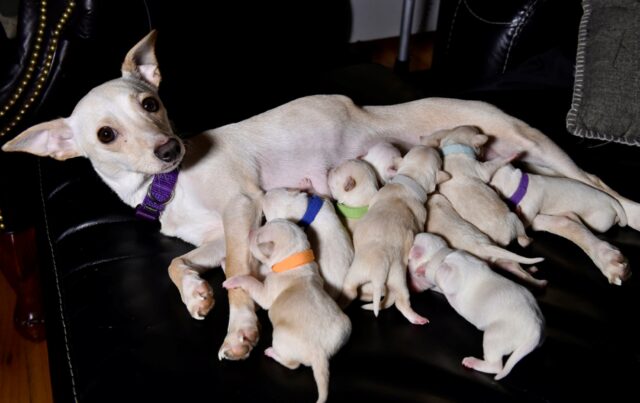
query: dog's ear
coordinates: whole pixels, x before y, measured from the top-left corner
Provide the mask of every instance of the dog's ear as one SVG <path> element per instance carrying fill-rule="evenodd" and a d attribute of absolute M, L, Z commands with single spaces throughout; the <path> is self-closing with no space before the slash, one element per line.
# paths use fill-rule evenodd
<path fill-rule="evenodd" d="M 421 246 L 417 244 L 414 244 L 411 248 L 409 254 L 410 258 L 415 260 L 416 259 L 421 259 L 424 254 L 424 247 Z"/>
<path fill-rule="evenodd" d="M 437 172 L 436 179 L 436 183 L 439 184 L 440 184 L 447 181 L 451 179 L 451 175 L 447 172 L 442 170 L 440 170 Z"/>
<path fill-rule="evenodd" d="M 473 136 L 472 141 L 471 139 L 472 146 L 476 147 L 480 147 L 484 145 L 489 139 L 490 138 L 486 135 L 482 134 L 478 134 Z"/>
<path fill-rule="evenodd" d="M 54 120 L 38 124 L 26 130 L 10 141 L 3 145 L 2 150 L 8 152 L 25 152 L 41 156 L 48 156 L 60 160 L 64 160 L 83 155 L 77 146 L 73 138 L 73 132 L 70 126 L 66 122 L 64 118 L 60 118 Z"/>
<path fill-rule="evenodd" d="M 454 293 L 458 290 L 461 279 L 457 271 L 446 263 L 442 263 L 436 270 L 435 278 L 435 282 L 437 286 L 441 289 L 443 293 L 447 294 Z"/>
<path fill-rule="evenodd" d="M 161 80 L 161 76 L 155 52 L 155 47 L 157 31 L 153 30 L 141 40 L 132 48 L 129 51 L 125 57 L 121 69 L 123 77 L 133 77 L 145 81 L 158 89 Z"/>
<path fill-rule="evenodd" d="M 268 241 L 266 242 L 262 242 L 257 244 L 257 246 L 260 251 L 264 256 L 264 257 L 268 259 L 272 255 L 275 248 L 275 243 L 272 241 Z"/>
<path fill-rule="evenodd" d="M 348 192 L 354 189 L 356 185 L 356 181 L 355 180 L 352 176 L 349 176 L 346 180 L 344 184 L 344 191 L 347 192 Z"/>

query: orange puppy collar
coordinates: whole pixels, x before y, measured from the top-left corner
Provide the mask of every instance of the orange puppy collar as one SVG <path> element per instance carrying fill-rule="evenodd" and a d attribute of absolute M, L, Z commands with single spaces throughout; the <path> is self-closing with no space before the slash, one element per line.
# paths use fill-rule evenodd
<path fill-rule="evenodd" d="M 272 270 L 277 273 L 279 273 L 287 271 L 312 262 L 316 259 L 311 249 L 306 250 L 293 254 L 272 266 Z"/>

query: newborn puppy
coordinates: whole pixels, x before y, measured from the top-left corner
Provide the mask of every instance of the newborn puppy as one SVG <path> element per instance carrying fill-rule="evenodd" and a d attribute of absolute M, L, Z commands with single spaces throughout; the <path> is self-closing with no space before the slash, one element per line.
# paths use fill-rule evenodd
<path fill-rule="evenodd" d="M 337 207 L 338 211 L 343 218 L 349 230 L 352 235 L 358 221 L 365 215 L 368 210 L 369 203 L 378 190 L 378 184 L 375 172 L 372 166 L 365 161 L 355 159 L 351 159 L 330 170 L 328 174 L 328 185 L 332 196 L 337 202 Z"/>
<path fill-rule="evenodd" d="M 393 301 L 400 312 L 413 324 L 424 324 L 429 321 L 418 314 L 411 308 L 406 280 L 406 268 L 408 256 L 415 234 L 421 231 L 425 224 L 427 212 L 425 206 L 427 195 L 435 190 L 436 184 L 448 178 L 440 169 L 442 161 L 435 149 L 422 146 L 418 146 L 411 149 L 403 159 L 393 180 L 380 189 L 371 200 L 368 212 L 357 225 L 353 236 L 355 253 L 354 260 L 347 274 L 343 292 L 348 302 L 356 298 L 358 287 L 371 282 L 373 297 L 373 311 L 377 317 L 380 307 L 380 299 L 386 288 L 385 300 Z"/>
<path fill-rule="evenodd" d="M 493 272 L 485 263 L 465 252 L 449 249 L 443 239 L 436 235 L 424 233 L 417 235 L 410 253 L 409 268 L 411 279 L 417 289 L 423 290 L 436 287 L 443 293 L 452 307 L 465 319 L 484 332 L 483 339 L 484 360 L 469 356 L 463 359 L 462 364 L 466 367 L 490 374 L 497 374 L 494 379 L 499 380 L 507 376 L 515 365 L 541 343 L 544 326 L 544 318 L 533 295 L 525 288 Z M 504 355 L 510 355 L 504 366 L 503 361 Z"/>
<path fill-rule="evenodd" d="M 530 243 L 530 238 L 526 234 L 523 224 L 494 190 L 487 184 L 496 170 L 500 167 L 510 162 L 516 156 L 509 158 L 499 158 L 485 162 L 480 162 L 475 159 L 481 148 L 488 140 L 488 136 L 479 133 L 475 127 L 469 126 L 460 126 L 453 129 L 441 132 L 437 132 L 434 140 L 428 136 L 421 139 L 424 145 L 439 145 L 444 157 L 444 170 L 452 175 L 452 179 L 439 187 L 439 192 L 449 200 L 460 216 L 474 225 L 501 246 L 507 246 L 512 240 L 516 239 L 520 245 L 525 246 Z"/>
<path fill-rule="evenodd" d="M 584 224 L 597 232 L 605 232 L 615 225 L 626 226 L 627 218 L 624 210 L 618 201 L 604 192 L 583 183 L 568 178 L 543 176 L 526 173 L 509 164 L 496 171 L 491 181 L 491 185 L 516 208 L 525 223 L 532 226 L 534 230 L 544 230 L 562 235 L 575 242 L 587 252 L 611 283 L 619 285 L 631 275 L 626 259 L 615 247 L 590 235 Z"/>
<path fill-rule="evenodd" d="M 352 262 L 354 253 L 351 238 L 334 209 L 332 203 L 315 196 L 310 197 L 305 193 L 298 190 L 290 190 L 283 188 L 278 188 L 269 191 L 265 194 L 262 205 L 264 214 L 267 221 L 271 221 L 277 218 L 287 219 L 307 228 L 307 236 L 316 255 L 321 274 L 325 282 L 324 287 L 328 294 L 335 299 L 339 297 L 347 271 Z"/>
<path fill-rule="evenodd" d="M 519 263 L 528 264 L 533 264 L 543 261 L 543 258 L 527 258 L 495 245 L 489 237 L 472 224 L 462 218 L 455 210 L 447 198 L 437 193 L 430 196 L 427 203 L 428 211 L 428 216 L 425 228 L 427 232 L 442 236 L 452 248 L 464 250 L 482 259 L 486 260 L 507 271 L 527 282 L 540 287 L 544 287 L 548 281 L 534 278 L 530 273 L 522 268 Z"/>
<path fill-rule="evenodd" d="M 368 162 L 375 170 L 379 183 L 384 184 L 391 180 L 397 173 L 397 169 L 399 164 L 402 159 L 401 152 L 394 146 L 390 143 L 386 142 L 380 142 L 369 149 L 367 153 L 362 158 L 363 160 Z"/>
<path fill-rule="evenodd" d="M 252 255 L 263 264 L 271 267 L 273 271 L 266 276 L 264 283 L 251 276 L 236 276 L 224 281 L 223 286 L 228 289 L 243 288 L 259 306 L 269 310 L 269 317 L 273 326 L 272 346 L 265 350 L 265 354 L 291 370 L 301 365 L 311 366 L 318 389 L 318 403 L 327 401 L 329 378 L 329 359 L 346 343 L 351 331 L 351 322 L 334 301 L 323 289 L 323 283 L 304 231 L 295 224 L 285 219 L 274 219 L 250 235 L 250 248 Z"/>

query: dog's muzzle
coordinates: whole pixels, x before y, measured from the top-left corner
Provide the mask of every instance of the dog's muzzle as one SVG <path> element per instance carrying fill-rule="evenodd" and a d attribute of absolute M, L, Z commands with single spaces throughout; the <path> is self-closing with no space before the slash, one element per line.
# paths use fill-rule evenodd
<path fill-rule="evenodd" d="M 180 156 L 181 152 L 181 148 L 180 144 L 178 140 L 172 138 L 165 143 L 157 147 L 154 151 L 155 156 L 162 161 L 167 162 L 172 162 L 176 160 Z"/>

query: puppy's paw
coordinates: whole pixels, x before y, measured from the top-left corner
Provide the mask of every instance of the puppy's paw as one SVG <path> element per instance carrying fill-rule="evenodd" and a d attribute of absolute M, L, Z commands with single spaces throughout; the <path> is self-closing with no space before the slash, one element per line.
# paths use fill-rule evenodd
<path fill-rule="evenodd" d="M 301 179 L 299 183 L 298 184 L 298 188 L 304 191 L 311 192 L 313 191 L 313 184 L 310 178 L 308 177 L 304 177 L 306 178 Z"/>
<path fill-rule="evenodd" d="M 622 282 L 626 280 L 632 275 L 626 257 L 615 247 L 604 242 L 599 249 L 598 254 L 600 264 L 599 266 L 602 272 L 607 278 L 610 283 L 616 285 L 622 285 Z"/>
<path fill-rule="evenodd" d="M 232 307 L 232 312 L 227 335 L 219 351 L 218 356 L 219 360 L 225 359 L 230 360 L 239 360 L 246 359 L 255 345 L 256 345 L 259 339 L 259 334 L 258 321 L 255 312 L 244 309 L 234 312 Z"/>
<path fill-rule="evenodd" d="M 233 289 L 241 287 L 244 282 L 243 276 L 234 276 L 222 282 L 222 286 L 226 289 Z"/>
<path fill-rule="evenodd" d="M 474 357 L 465 357 L 462 361 L 462 365 L 467 368 L 473 369 L 482 361 Z"/>
<path fill-rule="evenodd" d="M 182 282 L 182 299 L 192 317 L 199 320 L 203 319 L 213 307 L 215 301 L 213 291 L 209 283 L 204 280 L 195 272 L 189 272 L 184 275 Z"/>

